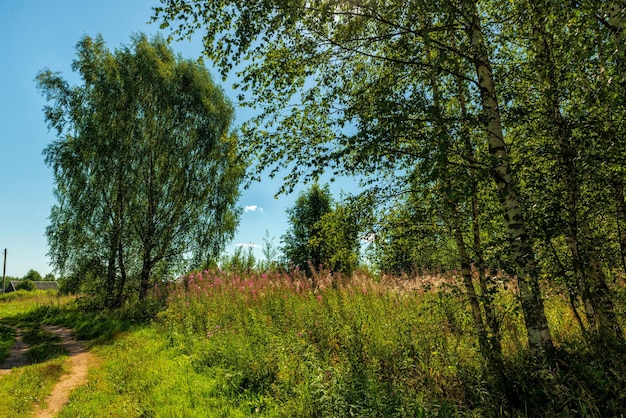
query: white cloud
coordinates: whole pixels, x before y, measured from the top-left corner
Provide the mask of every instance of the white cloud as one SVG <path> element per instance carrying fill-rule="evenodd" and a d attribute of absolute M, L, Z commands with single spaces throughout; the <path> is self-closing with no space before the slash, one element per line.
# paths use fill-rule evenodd
<path fill-rule="evenodd" d="M 244 207 L 244 212 L 258 212 L 262 213 L 263 212 L 263 208 L 259 207 L 256 205 L 249 205 Z"/>
<path fill-rule="evenodd" d="M 257 248 L 261 248 L 261 245 L 256 244 L 252 243 L 237 243 L 239 244 L 234 244 L 238 247 L 244 247 Z"/>

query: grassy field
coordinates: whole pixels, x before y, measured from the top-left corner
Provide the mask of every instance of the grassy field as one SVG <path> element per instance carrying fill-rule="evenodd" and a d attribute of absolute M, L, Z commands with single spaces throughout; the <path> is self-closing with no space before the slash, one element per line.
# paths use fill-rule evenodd
<path fill-rule="evenodd" d="M 8 418 L 28 416 L 34 409 L 50 392 L 55 384 L 64 373 L 65 353 L 58 349 L 57 339 L 50 335 L 42 332 L 36 322 L 31 321 L 27 317 L 30 313 L 42 309 L 46 310 L 50 307 L 61 308 L 61 304 L 68 302 L 67 298 L 63 299 L 52 293 L 19 291 L 11 294 L 3 295 L 0 299 L 0 329 L 0 361 L 7 357 L 15 335 L 14 329 L 6 325 L 19 326 L 26 331 L 22 337 L 32 348 L 26 357 L 34 364 L 20 368 L 10 374 L 0 376 L 0 416 Z"/>
<path fill-rule="evenodd" d="M 462 294 L 452 286 L 439 292 L 408 291 L 394 283 L 381 283 L 366 275 L 356 276 L 350 283 L 339 285 L 323 275 L 317 278 L 318 288 L 312 289 L 304 277 L 274 273 L 245 275 L 209 271 L 192 274 L 176 285 L 156 289 L 149 304 L 128 306 L 117 312 L 80 312 L 71 299 L 45 295 L 23 295 L 0 301 L 0 322 L 26 327 L 43 345 L 38 363 L 0 378 L 0 416 L 23 416 L 45 395 L 62 372 L 62 353 L 55 352 L 54 343 L 38 333 L 36 324 L 44 322 L 73 327 L 81 338 L 87 339 L 99 360 L 90 373 L 88 384 L 75 391 L 60 416 L 68 417 L 319 416 L 406 416 L 626 416 L 626 362 L 624 346 L 587 344 L 564 299 L 547 294 L 547 314 L 558 349 L 551 358 L 538 358 L 525 351 L 525 334 L 514 296 L 506 291 L 498 293 L 498 312 L 503 332 L 504 369 L 496 373 L 490 372 L 477 347 L 470 316 Z M 11 330 L 0 328 L 0 350 L 12 337 Z M 15 397 L 20 397 L 19 412 L 6 412 L 16 410 Z"/>

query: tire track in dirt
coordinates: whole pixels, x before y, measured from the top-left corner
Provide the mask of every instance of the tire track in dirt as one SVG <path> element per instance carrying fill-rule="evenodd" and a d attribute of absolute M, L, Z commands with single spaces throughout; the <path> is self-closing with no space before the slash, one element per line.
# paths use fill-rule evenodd
<path fill-rule="evenodd" d="M 53 334 L 58 335 L 61 339 L 61 344 L 68 353 L 69 373 L 63 375 L 54 387 L 50 394 L 42 404 L 47 406 L 37 406 L 34 416 L 41 418 L 54 417 L 69 400 L 70 393 L 77 387 L 86 382 L 89 367 L 95 362 L 95 357 L 87 350 L 84 342 L 76 339 L 72 336 L 72 330 L 61 326 L 42 325 L 42 329 Z M 0 375 L 8 374 L 15 368 L 30 364 L 24 355 L 30 347 L 23 341 L 20 329 L 14 328 L 16 331 L 15 341 L 8 358 L 4 361 L 0 367 Z"/>
<path fill-rule="evenodd" d="M 39 418 L 46 418 L 55 416 L 68 401 L 71 391 L 86 382 L 89 367 L 94 362 L 94 356 L 87 351 L 85 343 L 73 337 L 71 329 L 59 326 L 41 325 L 45 331 L 56 334 L 61 338 L 63 347 L 66 349 L 70 357 L 70 372 L 61 377 L 46 400 L 47 409 L 39 408 L 35 411 L 35 416 Z"/>
<path fill-rule="evenodd" d="M 15 340 L 13 345 L 10 351 L 9 357 L 7 357 L 0 367 L 0 375 L 4 375 L 10 373 L 13 368 L 20 367 L 24 366 L 29 364 L 24 354 L 28 351 L 29 347 L 23 340 L 21 331 L 15 327 L 11 327 L 16 331 Z"/>

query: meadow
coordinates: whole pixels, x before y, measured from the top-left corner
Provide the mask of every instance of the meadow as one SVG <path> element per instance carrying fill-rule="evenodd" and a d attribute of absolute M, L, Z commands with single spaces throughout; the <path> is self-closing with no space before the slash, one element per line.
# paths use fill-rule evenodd
<path fill-rule="evenodd" d="M 0 322 L 29 329 L 40 343 L 40 357 L 34 364 L 0 378 L 0 416 L 23 416 L 42 400 L 63 371 L 63 355 L 37 329 L 38 324 L 47 323 L 72 327 L 80 338 L 88 340 L 98 360 L 90 372 L 87 384 L 74 392 L 60 417 L 149 417 L 264 416 L 268 417 L 315 416 L 419 417 L 444 416 L 626 416 L 626 350 L 621 342 L 590 342 L 582 332 L 561 292 L 546 293 L 547 312 L 557 349 L 542 357 L 528 351 L 517 301 L 511 289 L 497 292 L 497 313 L 503 333 L 503 370 L 491 370 L 479 351 L 465 297 L 451 277 L 436 278 L 434 290 L 400 278 L 378 278 L 362 271 L 345 281 L 321 271 L 310 281 L 301 273 L 201 271 L 190 274 L 177 282 L 154 287 L 150 300 L 143 304 L 129 303 L 120 311 L 85 310 L 82 299 L 28 292 L 0 299 Z M 0 351 L 13 337 L 9 328 L 0 328 Z"/>

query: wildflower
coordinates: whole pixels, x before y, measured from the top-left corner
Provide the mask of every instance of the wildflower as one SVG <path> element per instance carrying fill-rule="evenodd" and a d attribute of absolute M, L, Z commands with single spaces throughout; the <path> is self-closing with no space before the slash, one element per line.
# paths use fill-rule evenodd
<path fill-rule="evenodd" d="M 319 303 L 320 302 L 321 304 L 322 300 L 322 296 L 323 295 L 319 294 L 316 296 Z"/>

